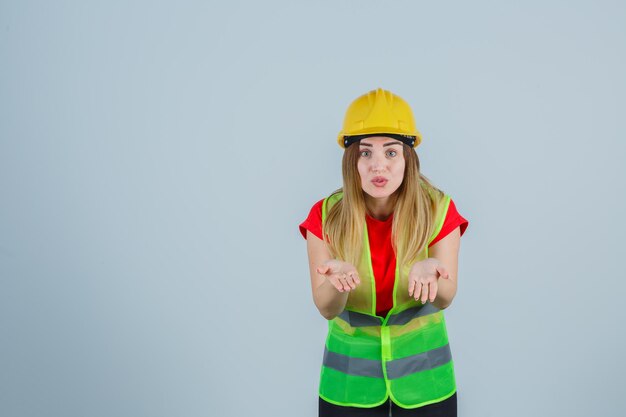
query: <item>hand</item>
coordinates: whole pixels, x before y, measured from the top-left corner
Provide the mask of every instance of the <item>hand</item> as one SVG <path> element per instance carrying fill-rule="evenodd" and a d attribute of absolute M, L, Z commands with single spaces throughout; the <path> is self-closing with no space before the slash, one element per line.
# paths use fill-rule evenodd
<path fill-rule="evenodd" d="M 360 284 L 360 280 L 356 268 L 349 263 L 334 259 L 326 261 L 323 265 L 316 267 L 317 272 L 325 277 L 339 292 L 350 291 L 355 289 Z"/>
<path fill-rule="evenodd" d="M 431 303 L 435 300 L 438 288 L 438 278 L 449 279 L 449 273 L 437 259 L 433 258 L 429 258 L 422 261 L 416 262 L 413 266 L 408 276 L 409 282 L 408 290 L 409 296 L 414 297 L 417 302 L 420 298 L 423 305 L 428 299 Z"/>

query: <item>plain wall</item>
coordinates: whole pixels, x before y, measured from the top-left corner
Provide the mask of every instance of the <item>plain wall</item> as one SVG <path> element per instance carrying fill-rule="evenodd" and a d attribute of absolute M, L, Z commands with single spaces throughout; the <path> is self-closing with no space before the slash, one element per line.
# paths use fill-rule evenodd
<path fill-rule="evenodd" d="M 457 379 L 460 417 L 626 415 L 622 394 L 626 370 L 623 295 L 625 185 L 626 5 L 618 1 L 453 2 L 342 0 L 338 1 L 122 2 L 0 2 L 0 416 L 82 416 L 317 416 L 317 387 L 327 324 L 312 303 L 305 242 L 297 228 L 314 203 L 341 185 L 341 151 L 335 140 L 346 108 L 355 97 L 378 87 L 387 88 L 410 102 L 424 141 L 417 149 L 425 175 L 450 195 L 470 223 L 461 243 L 458 293 L 446 316 Z"/>

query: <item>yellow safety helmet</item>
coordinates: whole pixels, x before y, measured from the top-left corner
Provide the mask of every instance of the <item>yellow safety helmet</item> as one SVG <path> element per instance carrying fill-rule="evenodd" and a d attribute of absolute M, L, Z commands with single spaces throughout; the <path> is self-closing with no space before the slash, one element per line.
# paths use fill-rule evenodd
<path fill-rule="evenodd" d="M 338 143 L 343 149 L 362 138 L 374 136 L 388 136 L 399 140 L 413 147 L 417 147 L 421 141 L 421 135 L 416 128 L 412 110 L 405 100 L 389 91 L 378 88 L 357 98 L 351 103 L 346 112 L 342 129 L 338 135 Z"/>

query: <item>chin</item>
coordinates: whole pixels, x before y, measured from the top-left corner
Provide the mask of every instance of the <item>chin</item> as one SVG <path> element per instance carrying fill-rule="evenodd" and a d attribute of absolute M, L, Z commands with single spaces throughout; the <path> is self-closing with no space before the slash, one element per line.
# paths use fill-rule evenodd
<path fill-rule="evenodd" d="M 368 189 L 363 191 L 368 195 L 373 198 L 386 198 L 391 196 L 395 190 L 394 191 L 390 191 L 385 189 Z"/>

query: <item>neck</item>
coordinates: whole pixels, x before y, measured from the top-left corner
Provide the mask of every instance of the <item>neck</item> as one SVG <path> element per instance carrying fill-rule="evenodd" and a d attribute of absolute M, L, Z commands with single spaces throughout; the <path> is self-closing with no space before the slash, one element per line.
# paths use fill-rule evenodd
<path fill-rule="evenodd" d="M 394 196 L 391 196 L 383 198 L 373 198 L 369 195 L 365 195 L 365 201 L 368 213 L 370 214 L 370 216 L 378 220 L 386 220 L 393 212 L 395 207 L 396 199 L 398 199 Z"/>

